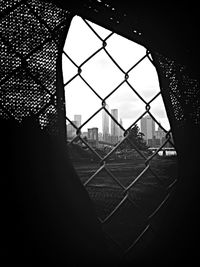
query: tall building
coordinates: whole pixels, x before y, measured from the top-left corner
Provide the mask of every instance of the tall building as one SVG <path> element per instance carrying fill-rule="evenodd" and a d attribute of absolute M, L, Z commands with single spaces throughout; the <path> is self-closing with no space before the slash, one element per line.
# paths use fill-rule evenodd
<path fill-rule="evenodd" d="M 152 116 L 147 115 L 147 116 L 142 118 L 140 121 L 141 127 L 140 126 L 141 130 L 141 131 L 144 135 L 144 140 L 146 141 L 147 145 L 152 146 L 153 146 L 154 141 L 155 137 L 155 121 L 150 117 Z"/>
<path fill-rule="evenodd" d="M 81 115 L 74 115 L 74 121 L 77 123 L 75 123 L 77 127 L 80 127 L 81 125 L 81 118 L 82 120 Z"/>
<path fill-rule="evenodd" d="M 121 141 L 123 138 L 124 131 L 119 127 L 119 140 Z M 121 118 L 120 119 L 120 125 L 124 126 L 123 125 L 123 122 Z"/>
<path fill-rule="evenodd" d="M 157 139 L 163 140 L 161 139 L 165 138 L 166 134 L 164 130 L 159 126 L 157 131 L 155 131 L 156 140 Z"/>
<path fill-rule="evenodd" d="M 166 134 L 164 130 L 159 126 L 157 131 L 155 131 L 156 145 L 159 146 L 163 144 L 166 140 Z M 165 145 L 169 147 L 171 146 L 170 143 L 168 143 Z"/>
<path fill-rule="evenodd" d="M 98 147 L 99 143 L 98 137 L 99 138 L 98 132 L 98 128 L 96 127 L 92 127 L 94 128 L 88 128 L 88 143 L 93 147 Z"/>
<path fill-rule="evenodd" d="M 103 141 L 108 142 L 109 140 L 109 116 L 105 110 L 102 110 L 102 127 Z M 109 110 L 108 104 L 107 106 L 106 104 L 106 109 Z"/>
<path fill-rule="evenodd" d="M 98 134 L 98 139 L 99 141 L 103 141 L 103 135 L 100 131 Z"/>
<path fill-rule="evenodd" d="M 111 142 L 113 143 L 117 143 L 118 141 L 119 131 L 119 127 L 112 118 L 111 121 Z M 111 110 L 111 114 L 115 119 L 117 122 L 118 120 L 118 109 L 113 109 Z"/>
<path fill-rule="evenodd" d="M 70 123 L 68 124 L 67 125 L 67 137 L 69 138 L 73 138 L 76 134 L 76 128 Z M 76 122 L 74 121 L 71 122 L 75 125 L 76 125 Z"/>
<path fill-rule="evenodd" d="M 89 140 L 93 140 L 98 141 L 98 128 L 94 127 L 92 128 L 88 128 L 88 138 Z"/>

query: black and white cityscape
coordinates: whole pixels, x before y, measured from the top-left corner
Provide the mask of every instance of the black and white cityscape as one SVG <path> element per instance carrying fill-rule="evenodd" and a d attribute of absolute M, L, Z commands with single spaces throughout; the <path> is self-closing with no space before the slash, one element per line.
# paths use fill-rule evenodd
<path fill-rule="evenodd" d="M 108 104 L 105 108 L 110 111 L 111 117 L 104 109 L 102 112 L 102 131 L 97 127 L 93 127 L 87 128 L 87 131 L 81 131 L 81 136 L 87 139 L 87 140 L 93 147 L 97 147 L 99 148 L 104 145 L 115 145 L 123 139 L 124 135 L 124 131 L 119 125 L 123 127 L 123 118 L 119 118 L 119 110 L 117 108 L 109 110 Z M 141 118 L 139 124 L 140 133 L 143 137 L 144 141 L 148 147 L 152 147 L 157 148 L 161 146 L 165 142 L 166 138 L 166 133 L 159 125 L 156 130 L 156 124 L 150 115 L 145 115 L 147 116 Z M 76 135 L 77 128 L 80 128 L 83 122 L 81 114 L 75 114 L 72 123 L 67 123 L 67 136 L 68 140 L 73 139 Z M 167 146 L 170 147 L 170 143 L 167 143 Z M 118 125 L 115 121 L 116 121 L 120 124 Z M 73 124 L 77 127 L 76 129 Z"/>
<path fill-rule="evenodd" d="M 71 266 L 161 266 L 173 263 L 187 263 L 192 267 L 198 261 L 199 227 L 200 223 L 198 214 L 200 169 L 199 164 L 200 141 L 199 136 L 200 128 L 199 73 L 197 29 L 198 8 L 193 3 L 177 5 L 167 3 L 161 5 L 130 1 L 95 0 L 71 1 L 37 0 L 0 1 L 1 46 L 0 89 L 1 149 L 1 227 L 1 262 L 14 265 L 30 263 L 37 264 L 63 264 Z"/>

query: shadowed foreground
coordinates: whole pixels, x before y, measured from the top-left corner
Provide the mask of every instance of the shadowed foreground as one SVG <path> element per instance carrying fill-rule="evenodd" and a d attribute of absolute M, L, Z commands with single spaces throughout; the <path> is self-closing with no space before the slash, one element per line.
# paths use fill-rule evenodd
<path fill-rule="evenodd" d="M 2 173 L 1 180 L 1 195 L 0 199 L 1 207 L 1 262 L 12 263 L 69 263 L 77 266 L 90 263 L 94 265 L 102 264 L 111 266 L 106 246 L 105 237 L 96 216 L 94 208 L 85 189 L 73 169 L 65 150 L 63 142 L 45 134 L 34 123 L 27 120 L 23 125 L 12 122 L 1 121 L 1 169 Z M 196 250 L 199 241 L 197 198 L 198 187 L 191 183 L 190 179 L 195 179 L 189 174 L 193 164 L 189 162 L 188 171 L 184 168 L 180 173 L 182 179 L 177 186 L 175 193 L 152 222 L 155 235 L 150 240 L 149 245 L 136 252 L 130 254 L 128 260 L 132 264 L 153 263 L 163 259 L 167 262 L 194 262 L 198 257 Z M 122 217 L 130 213 L 122 213 Z M 114 255 L 117 260 L 118 255 Z"/>
<path fill-rule="evenodd" d="M 2 121 L 1 126 L 1 171 L 3 174 L 1 177 L 1 192 L 0 196 L 1 210 L 1 262 L 12 263 L 68 263 L 72 264 L 87 263 L 100 263 L 108 259 L 103 233 L 96 217 L 94 209 L 86 191 L 82 185 L 70 163 L 62 142 L 55 137 L 50 137 L 40 130 L 36 123 L 28 120 L 22 125 L 12 122 Z"/>

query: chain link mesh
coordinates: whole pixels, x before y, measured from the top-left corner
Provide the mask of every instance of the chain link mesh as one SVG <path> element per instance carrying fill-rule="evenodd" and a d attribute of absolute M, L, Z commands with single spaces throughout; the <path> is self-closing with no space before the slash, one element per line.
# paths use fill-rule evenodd
<path fill-rule="evenodd" d="M 72 140 L 68 139 L 68 146 L 72 153 L 74 144 L 84 144 L 94 156 L 96 160 L 96 164 L 92 171 L 88 174 L 86 165 L 84 172 L 84 166 L 76 164 L 75 166 L 85 186 L 96 205 L 97 213 L 109 240 L 112 240 L 112 244 L 124 255 L 133 249 L 142 236 L 151 228 L 151 220 L 164 203 L 166 202 L 173 187 L 176 182 L 176 177 L 165 179 L 155 171 L 152 165 L 154 159 L 168 142 L 174 147 L 171 130 L 167 131 L 158 121 L 151 111 L 151 104 L 161 95 L 160 91 L 148 101 L 144 99 L 137 89 L 133 86 L 129 80 L 129 73 L 145 59 L 147 59 L 153 64 L 151 53 L 148 49 L 143 56 L 126 71 L 120 65 L 114 57 L 109 52 L 106 47 L 110 39 L 115 33 L 111 32 L 103 39 L 86 19 L 82 18 L 84 22 L 91 31 L 100 41 L 102 45 L 97 47 L 95 51 L 79 64 L 69 55 L 68 51 L 63 50 L 63 58 L 67 58 L 77 70 L 76 74 L 64 83 L 65 90 L 70 90 L 69 84 L 79 77 L 83 82 L 102 103 L 91 116 L 78 127 L 67 115 L 67 105 L 66 108 L 66 122 L 76 130 L 76 133 Z M 98 114 L 104 110 L 123 132 L 123 139 L 119 142 L 105 155 L 102 154 L 84 139 L 81 132 L 84 126 L 98 115 Z M 123 75 L 121 82 L 114 88 L 104 98 L 100 96 L 95 87 L 90 84 L 83 76 L 83 67 L 103 51 L 111 61 Z M 144 111 L 126 130 L 107 109 L 107 100 L 124 84 L 128 85 L 134 95 L 135 95 L 144 103 L 145 107 Z M 132 128 L 147 114 L 151 117 L 156 124 L 165 132 L 165 140 L 150 156 L 143 152 L 141 150 L 130 137 Z M 124 184 L 119 178 L 117 172 L 109 161 L 115 154 L 118 149 L 124 142 L 128 142 L 136 152 L 143 165 L 138 172 L 133 173 L 128 184 Z M 151 196 L 152 205 L 148 205 L 148 194 L 152 195 Z M 101 186 L 101 179 L 107 181 L 104 186 Z M 122 231 L 125 237 L 119 238 Z M 144 192 L 139 193 L 140 189 Z"/>
<path fill-rule="evenodd" d="M 47 129 L 53 133 L 58 133 L 58 107 L 56 85 L 56 63 L 59 47 L 58 42 L 60 35 L 67 26 L 71 18 L 70 12 L 63 11 L 52 4 L 44 1 L 33 0 L 27 1 L 20 0 L 16 1 L 1 1 L 0 10 L 1 14 L 0 25 L 0 39 L 1 45 L 0 56 L 1 54 L 0 81 L 1 88 L 0 95 L 0 115 L 5 119 L 13 118 L 20 122 L 26 117 L 32 114 L 39 118 L 39 123 L 41 127 Z"/>
<path fill-rule="evenodd" d="M 142 236 L 150 229 L 151 220 L 166 200 L 176 179 L 168 179 L 166 184 L 152 167 L 153 160 L 168 141 L 172 146 L 171 132 L 164 129 L 151 112 L 151 104 L 159 97 L 160 92 L 149 101 L 144 99 L 129 81 L 129 73 L 147 57 L 152 63 L 150 50 L 135 64 L 126 72 L 108 51 L 106 47 L 109 40 L 115 33 L 111 33 L 105 38 L 101 38 L 85 19 L 86 24 L 99 39 L 103 45 L 79 65 L 68 55 L 67 51 L 62 52 L 77 69 L 77 74 L 64 84 L 65 88 L 78 76 L 102 103 L 93 114 L 79 128 L 66 116 L 66 120 L 76 129 L 76 136 L 68 143 L 69 147 L 78 141 L 82 142 L 97 159 L 96 166 L 91 172 L 90 176 L 81 177 L 92 199 L 99 199 L 96 203 L 99 217 L 109 240 L 115 248 L 123 254 L 131 250 Z M 56 62 L 59 50 L 59 37 L 68 26 L 72 16 L 69 12 L 65 11 L 46 1 L 32 0 L 13 0 L 11 1 L 0 1 L 0 53 L 1 57 L 0 74 L 0 118 L 5 119 L 13 118 L 20 122 L 26 117 L 32 114 L 37 116 L 41 127 L 47 129 L 53 133 L 57 133 L 58 129 L 57 121 L 58 113 L 58 100 L 56 88 Z M 81 135 L 81 131 L 84 126 L 103 110 L 107 113 L 123 132 L 123 139 L 106 155 L 100 155 Z M 124 76 L 123 80 L 103 99 L 82 75 L 82 67 L 101 52 L 102 50 Z M 106 102 L 123 84 L 127 85 L 132 91 L 145 105 L 145 111 L 126 129 L 118 122 L 106 108 Z M 130 131 L 146 113 L 166 132 L 165 142 L 150 156 L 143 154 L 130 137 Z M 117 150 L 125 141 L 129 142 L 143 162 L 142 168 L 134 173 L 132 181 L 127 184 L 122 183 L 113 167 L 110 167 L 109 162 Z M 145 210 L 148 199 L 147 194 L 155 196 L 155 201 L 149 210 Z M 98 179 L 103 176 L 110 186 L 98 187 Z M 176 106 L 175 113 L 179 119 L 183 111 L 180 106 Z M 121 239 L 121 231 L 126 238 Z M 142 186 L 144 192 L 139 192 Z"/>

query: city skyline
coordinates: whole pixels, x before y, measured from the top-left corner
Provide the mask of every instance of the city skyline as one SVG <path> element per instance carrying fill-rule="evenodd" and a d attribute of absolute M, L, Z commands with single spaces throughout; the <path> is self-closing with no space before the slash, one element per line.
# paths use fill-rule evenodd
<path fill-rule="evenodd" d="M 95 120 L 93 125 L 89 124 L 89 127 L 87 126 L 88 124 L 87 124 L 81 128 L 81 132 L 84 132 L 88 130 L 86 129 L 93 128 L 98 128 L 99 132 L 106 136 L 106 134 L 113 135 L 111 134 L 121 136 L 123 131 L 114 121 L 105 110 L 102 110 L 101 123 L 100 123 L 102 127 L 97 127 L 97 123 Z M 143 116 L 136 124 L 139 128 L 141 132 L 145 135 L 147 139 L 150 138 L 155 135 L 155 131 L 162 128 L 158 125 L 156 123 L 148 113 L 147 115 Z M 73 120 L 71 120 L 72 123 L 78 127 L 85 123 L 82 119 L 82 115 L 80 114 L 74 114 L 73 116 Z M 111 114 L 118 122 L 124 129 L 123 122 L 123 118 L 119 117 L 118 118 L 119 110 L 117 109 L 111 109 Z M 146 127 L 151 128 L 153 129 L 151 135 L 147 134 L 147 129 Z M 149 120 L 149 126 L 145 126 L 147 118 Z M 72 124 L 68 122 L 67 121 L 67 126 L 71 125 L 74 128 Z M 109 107 L 107 104 L 106 108 L 109 112 Z M 116 112 L 114 115 L 112 111 Z M 150 125 L 151 123 L 152 125 L 151 127 Z"/>
<path fill-rule="evenodd" d="M 102 116 L 102 127 L 103 131 L 100 132 L 98 127 L 94 126 L 86 129 L 88 130 L 86 131 L 81 130 L 81 134 L 82 138 L 87 138 L 91 142 L 94 147 L 98 146 L 98 142 L 101 141 L 109 144 L 115 144 L 123 139 L 123 131 L 113 120 L 110 116 L 106 117 L 107 116 Z M 139 131 L 143 134 L 143 138 L 147 145 L 151 147 L 156 147 L 162 145 L 163 141 L 164 143 L 166 134 L 160 126 L 155 127 L 156 123 L 155 122 L 150 115 L 146 115 L 140 119 L 137 125 L 139 127 Z M 68 139 L 74 138 L 76 135 L 76 129 L 71 123 L 67 123 L 67 135 Z M 77 127 L 81 127 L 81 119 L 82 118 L 81 114 L 74 114 L 74 120 L 71 122 Z M 123 126 L 123 120 L 118 118 L 118 109 L 111 109 L 111 113 L 114 118 Z"/>
<path fill-rule="evenodd" d="M 81 75 L 102 98 L 106 98 L 106 105 L 120 111 L 119 117 L 123 119 L 123 125 L 125 130 L 144 113 L 146 105 L 125 82 L 112 94 L 107 99 L 106 97 L 124 78 L 124 74 L 116 67 L 103 50 L 81 67 Z M 95 95 L 92 91 L 83 81 L 78 75 L 65 87 L 66 109 L 66 114 L 69 119 L 73 121 L 73 114 L 81 114 L 83 123 L 97 111 L 102 107 L 102 100 Z M 80 17 L 75 16 L 72 21 L 67 37 L 64 49 L 70 57 L 78 66 L 102 45 L 100 41 L 83 21 Z M 160 91 L 158 76 L 155 68 L 148 58 L 146 58 L 130 72 L 128 81 L 139 94 L 148 102 Z M 146 54 L 146 50 L 144 46 L 139 45 L 116 34 L 108 39 L 106 48 L 122 68 L 126 71 L 142 57 Z M 151 104 L 150 112 L 162 125 L 167 131 L 170 127 L 161 95 L 159 95 Z M 63 75 L 64 83 L 68 82 L 71 78 L 77 74 L 77 67 L 65 56 L 63 56 Z M 96 127 L 102 132 L 102 110 L 94 118 L 86 124 L 83 130 L 87 131 L 87 128 Z M 111 32 L 93 23 L 88 22 L 103 39 Z"/>
<path fill-rule="evenodd" d="M 98 128 L 100 134 L 101 132 L 106 138 L 106 135 L 120 136 L 120 127 L 116 124 L 105 110 L 102 110 L 102 118 L 101 123 L 102 127 L 100 128 L 95 125 L 97 124 L 91 125 L 90 123 L 90 127 L 87 127 L 87 124 L 81 128 L 81 131 L 82 133 L 86 131 L 91 128 Z M 74 114 L 73 116 L 73 120 L 71 120 L 72 124 L 69 122 L 68 121 L 66 125 L 71 132 L 71 128 L 74 129 L 73 124 L 77 127 L 80 127 L 84 122 L 82 124 L 82 115 L 80 114 Z M 118 116 L 118 109 L 111 109 L 111 115 L 122 125 L 123 125 L 123 121 L 122 118 L 119 118 L 119 120 L 117 115 L 116 117 L 116 113 Z M 107 105 L 107 109 L 109 112 L 109 108 Z"/>
<path fill-rule="evenodd" d="M 102 111 L 102 118 L 101 122 L 102 126 L 100 129 L 96 124 L 92 125 L 90 123 L 90 127 L 87 127 L 87 124 L 81 128 L 82 133 L 83 132 L 89 128 L 98 128 L 99 132 L 103 134 L 110 134 L 115 133 L 112 135 L 116 135 L 120 136 L 120 131 L 123 131 L 112 119 L 109 115 L 108 113 L 103 110 Z M 156 130 L 161 129 L 159 125 L 156 124 L 156 123 L 149 114 L 148 114 L 144 116 L 135 124 L 139 127 L 140 131 L 144 133 L 147 137 L 148 138 L 152 138 Z M 74 119 L 70 121 L 73 123 L 67 122 L 67 126 L 73 124 L 79 127 L 85 122 L 82 123 L 82 115 L 80 114 L 74 114 Z M 118 114 L 118 109 L 111 109 L 111 115 L 117 120 L 120 125 L 124 128 L 123 125 L 123 118 L 117 117 L 112 111 L 115 110 Z M 151 135 L 147 134 L 145 134 L 147 130 L 144 130 L 145 127 L 152 128 L 153 129 Z M 149 120 L 149 126 L 141 126 L 145 124 L 146 124 L 146 120 L 148 119 Z M 109 112 L 109 109 L 107 105 L 107 109 Z M 116 126 L 118 127 L 118 130 L 116 130 Z M 113 126 L 115 129 L 111 130 Z M 150 125 L 151 123 L 152 125 L 151 127 Z"/>
<path fill-rule="evenodd" d="M 123 131 L 114 121 L 109 115 L 108 113 L 103 110 L 102 113 L 102 122 L 101 120 L 102 126 L 102 131 L 95 125 L 93 125 L 89 127 L 81 127 L 81 132 L 83 133 L 87 131 L 88 129 L 93 128 L 98 128 L 99 133 L 101 133 L 106 139 L 106 135 L 121 136 L 123 135 Z M 144 135 L 145 140 L 146 139 L 152 139 L 155 135 L 156 137 L 156 131 L 163 131 L 161 127 L 158 124 L 156 127 L 156 123 L 149 114 L 147 114 L 139 120 L 136 124 Z M 74 119 L 70 122 L 72 122 L 72 124 L 69 122 L 66 124 L 68 128 L 72 128 L 76 129 L 73 127 L 73 123 L 78 129 L 82 124 L 82 115 L 80 114 L 74 114 Z M 111 114 L 119 124 L 123 126 L 123 119 L 119 117 L 118 116 L 118 109 L 111 109 Z M 107 105 L 107 109 L 109 112 L 109 108 Z"/>

